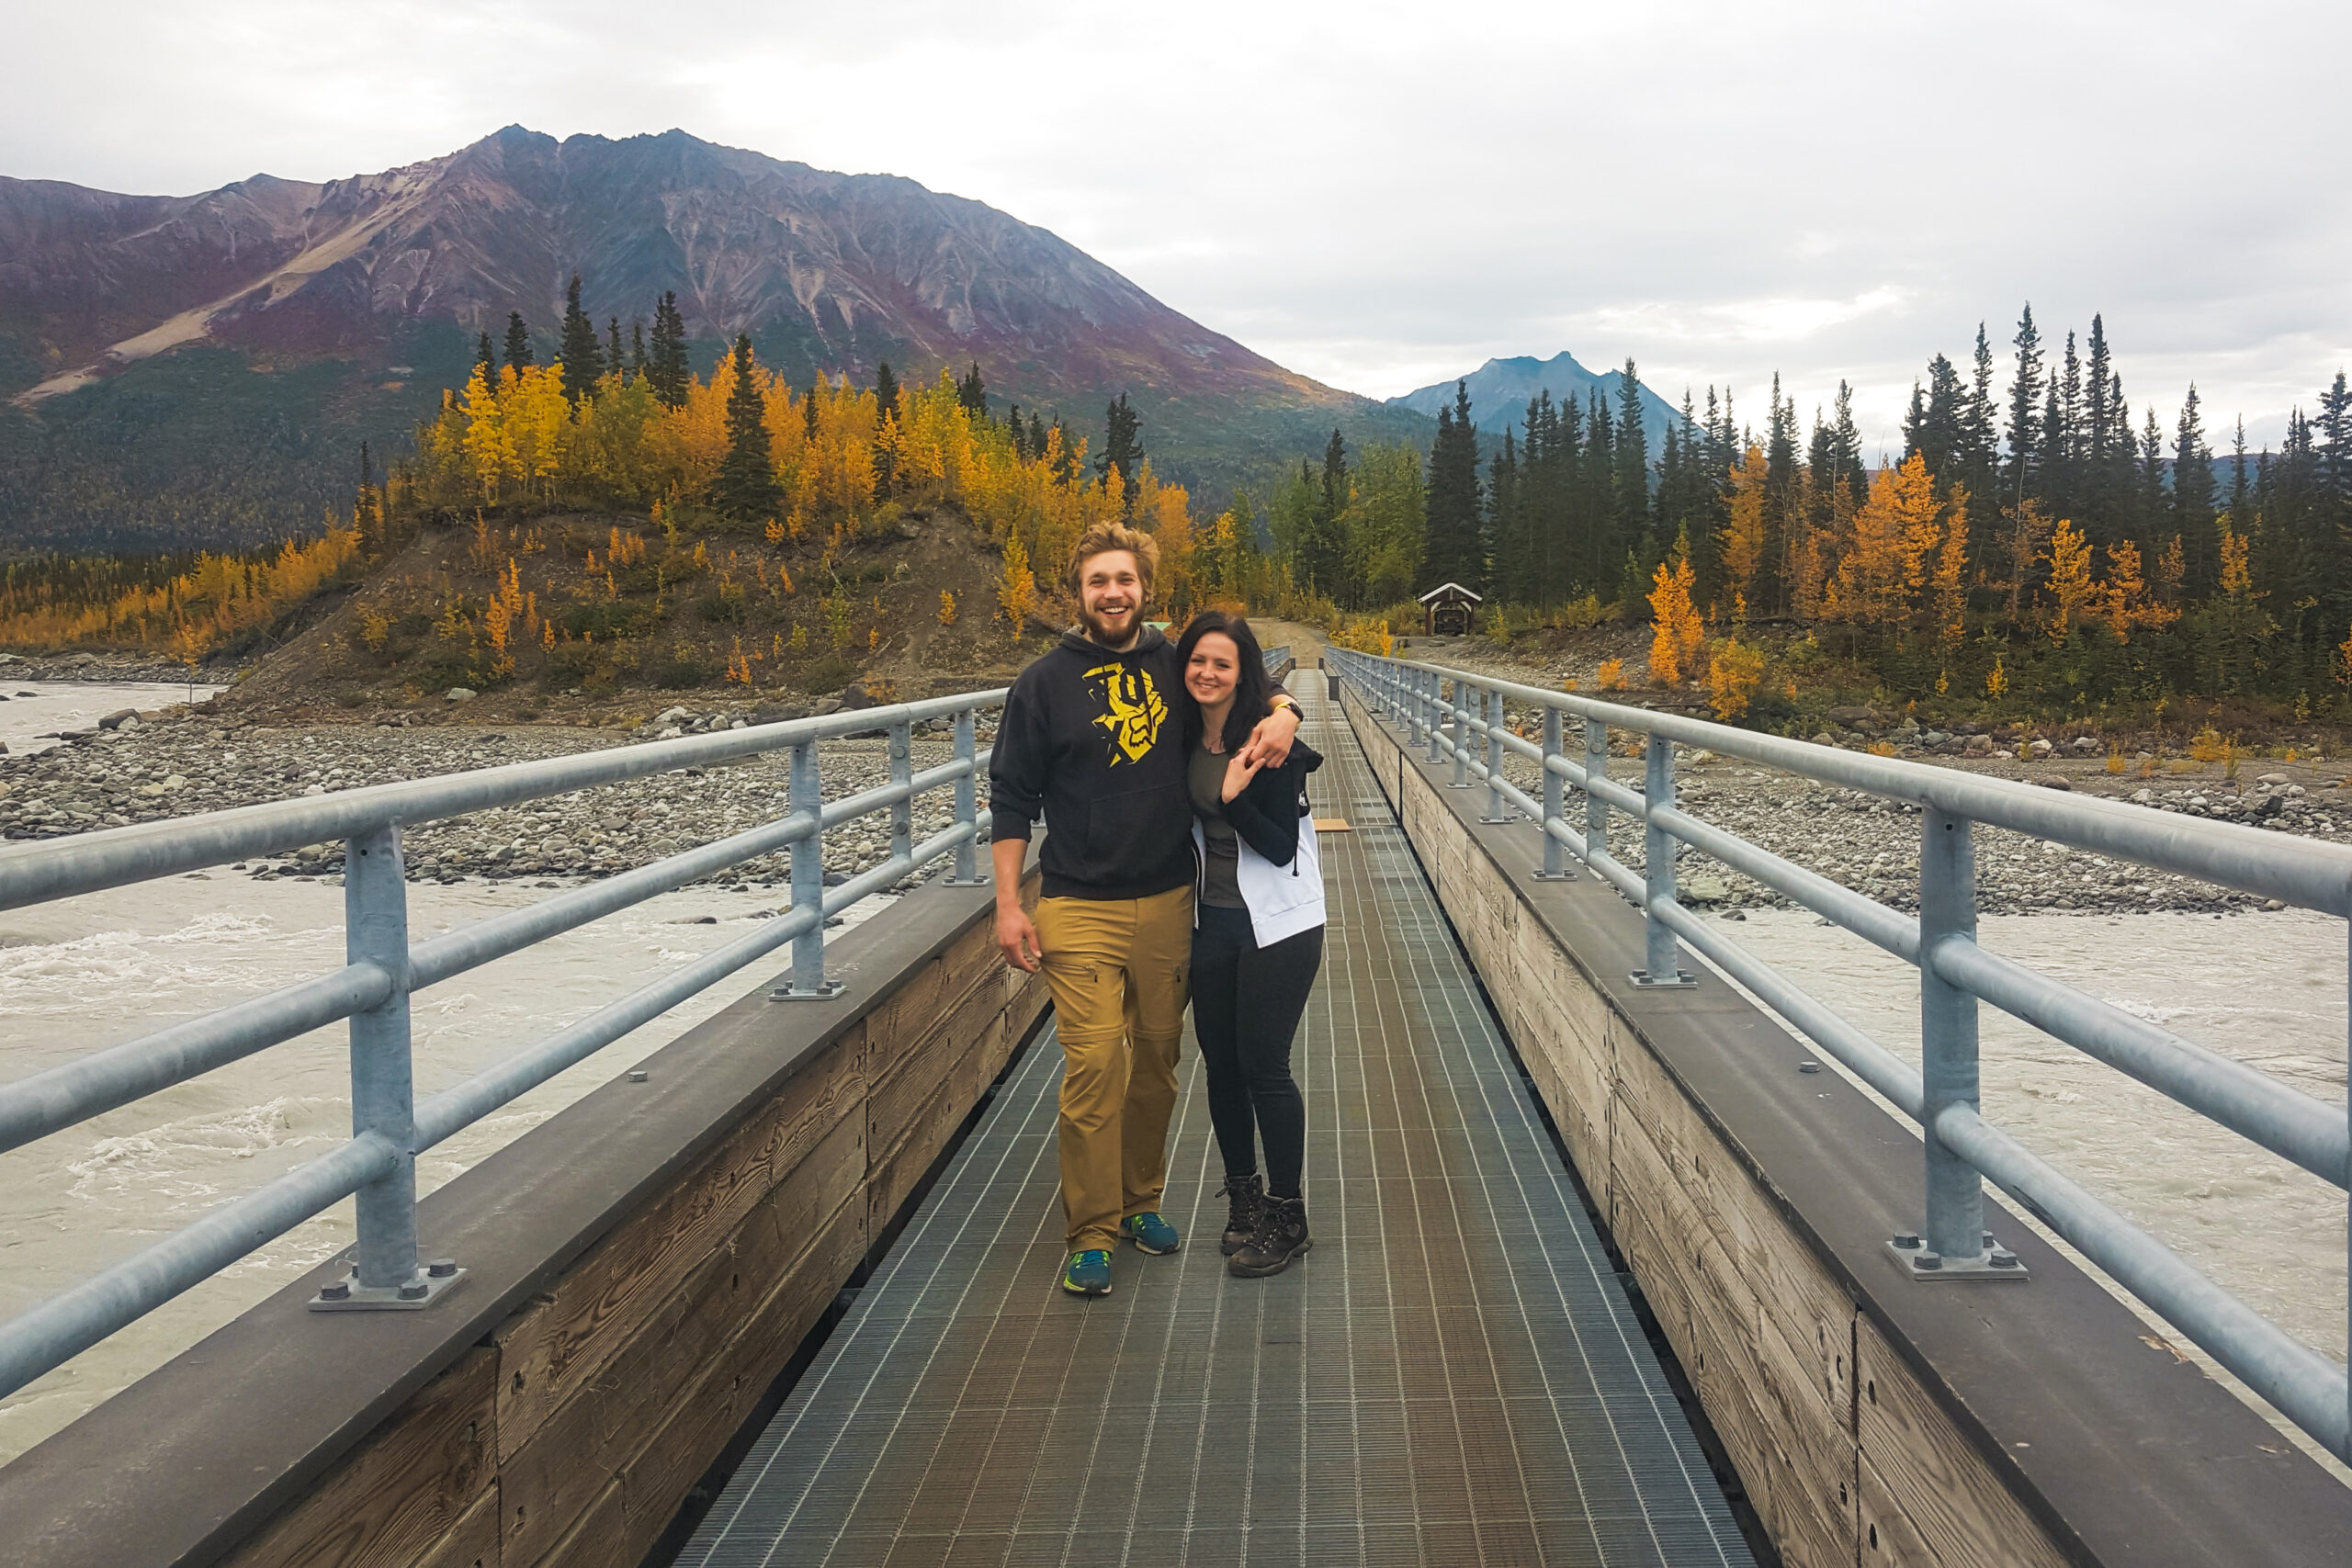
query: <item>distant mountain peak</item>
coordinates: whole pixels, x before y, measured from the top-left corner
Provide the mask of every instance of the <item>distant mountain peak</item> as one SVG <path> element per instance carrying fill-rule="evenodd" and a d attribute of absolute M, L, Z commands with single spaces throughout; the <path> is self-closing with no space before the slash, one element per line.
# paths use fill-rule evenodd
<path fill-rule="evenodd" d="M 1459 380 L 1472 400 L 1472 421 L 1476 429 L 1498 436 L 1522 423 L 1528 402 L 1547 389 L 1555 404 L 1572 399 L 1582 407 L 1597 390 L 1614 416 L 1619 411 L 1623 373 L 1619 369 L 1592 373 L 1565 349 L 1546 360 L 1529 355 L 1490 357 L 1478 370 L 1387 400 L 1387 404 L 1434 416 L 1441 407 L 1451 407 Z M 1679 420 L 1679 412 L 1644 382 L 1639 389 L 1645 434 L 1653 454 L 1660 448 L 1668 427 Z"/>

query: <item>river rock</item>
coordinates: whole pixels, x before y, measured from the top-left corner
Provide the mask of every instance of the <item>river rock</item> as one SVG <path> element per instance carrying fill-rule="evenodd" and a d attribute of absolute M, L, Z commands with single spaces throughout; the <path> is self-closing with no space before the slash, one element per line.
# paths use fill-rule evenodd
<path fill-rule="evenodd" d="M 445 693 L 445 700 L 453 703 L 459 703 L 473 700 L 478 694 L 474 690 L 459 686 L 453 686 Z"/>

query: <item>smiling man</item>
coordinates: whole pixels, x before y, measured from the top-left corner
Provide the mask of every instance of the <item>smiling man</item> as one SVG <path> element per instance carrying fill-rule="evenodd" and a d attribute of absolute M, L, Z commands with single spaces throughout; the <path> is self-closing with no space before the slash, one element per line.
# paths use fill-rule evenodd
<path fill-rule="evenodd" d="M 1159 552 L 1150 536 L 1114 523 L 1091 527 L 1075 549 L 1067 581 L 1079 604 L 1080 626 L 1022 672 L 1010 693 L 991 759 L 991 814 L 999 945 L 1009 964 L 1048 977 L 1066 1066 L 1060 1099 L 1059 1149 L 1068 1254 L 1060 1283 L 1074 1294 L 1108 1294 L 1111 1253 L 1123 1235 L 1147 1253 L 1174 1252 L 1182 1239 L 1159 1212 L 1187 988 L 1194 884 L 1186 754 L 1170 707 L 1182 690 L 1173 646 L 1144 620 Z M 1276 693 L 1277 710 L 1254 730 L 1245 750 L 1277 766 L 1287 755 L 1298 719 L 1286 694 Z M 1049 832 L 1040 852 L 1041 896 L 1035 923 L 1019 905 L 1021 874 L 1033 823 L 1042 812 Z"/>

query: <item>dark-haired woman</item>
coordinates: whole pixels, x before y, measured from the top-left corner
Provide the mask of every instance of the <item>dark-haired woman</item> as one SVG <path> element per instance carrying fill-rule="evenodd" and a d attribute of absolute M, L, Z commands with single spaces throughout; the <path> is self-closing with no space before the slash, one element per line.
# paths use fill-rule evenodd
<path fill-rule="evenodd" d="M 1238 755 L 1252 728 L 1268 711 L 1269 682 L 1256 637 L 1244 619 L 1211 610 L 1193 619 L 1179 643 L 1199 879 L 1191 972 L 1192 1003 L 1230 1210 L 1222 1245 L 1232 1274 L 1251 1278 L 1279 1272 L 1312 1245 L 1301 1187 L 1306 1108 L 1289 1066 L 1293 1041 L 1319 967 L 1326 909 L 1314 829 L 1306 804 L 1306 777 L 1322 762 L 1318 754 L 1297 741 L 1277 769 L 1252 765 Z M 1257 1162 L 1261 1142 L 1266 1161 L 1262 1184 Z"/>

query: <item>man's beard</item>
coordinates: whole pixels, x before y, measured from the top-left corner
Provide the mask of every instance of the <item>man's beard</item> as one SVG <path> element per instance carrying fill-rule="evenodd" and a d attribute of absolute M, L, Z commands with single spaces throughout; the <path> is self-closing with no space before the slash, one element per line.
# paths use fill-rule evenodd
<path fill-rule="evenodd" d="M 1133 638 L 1139 633 L 1141 623 L 1139 609 L 1132 608 L 1126 612 L 1125 630 L 1115 631 L 1089 607 L 1081 604 L 1078 612 L 1080 624 L 1089 638 L 1102 646 L 1114 649 Z"/>

